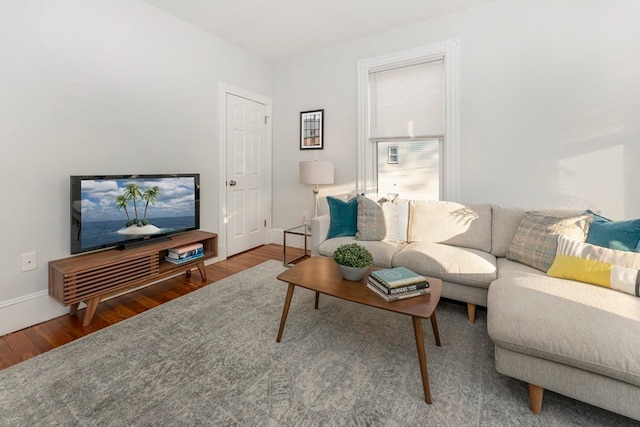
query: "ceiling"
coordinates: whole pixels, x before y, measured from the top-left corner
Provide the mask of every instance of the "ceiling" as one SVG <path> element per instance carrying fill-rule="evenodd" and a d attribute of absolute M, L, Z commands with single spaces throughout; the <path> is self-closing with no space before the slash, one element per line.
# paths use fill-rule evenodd
<path fill-rule="evenodd" d="M 285 0 L 142 0 L 158 8 L 270 62 L 280 61 L 302 53 L 322 48 L 380 32 L 424 21 L 439 16 L 484 4 L 494 0 Z"/>

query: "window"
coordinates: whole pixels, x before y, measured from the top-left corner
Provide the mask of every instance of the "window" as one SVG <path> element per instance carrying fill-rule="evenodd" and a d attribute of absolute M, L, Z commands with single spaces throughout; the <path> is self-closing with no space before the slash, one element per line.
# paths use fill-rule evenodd
<path fill-rule="evenodd" d="M 377 157 L 375 178 L 376 194 L 393 193 L 407 199 L 439 200 L 441 196 L 441 185 L 440 143 L 444 138 L 443 58 L 437 57 L 413 65 L 403 66 L 369 72 L 370 144 L 374 145 L 373 150 L 379 153 Z M 404 154 L 402 165 L 398 161 L 398 149 L 400 145 Z M 392 160 L 391 149 L 396 153 L 393 159 L 397 167 L 388 167 Z M 387 162 L 381 157 L 385 151 L 389 152 Z"/>
<path fill-rule="evenodd" d="M 388 146 L 387 159 L 387 163 L 390 164 L 398 164 L 398 148 L 397 144 L 392 146 Z M 377 161 L 380 162 L 380 160 Z"/>
<path fill-rule="evenodd" d="M 384 197 L 388 194 L 397 194 L 400 198 L 435 200 L 441 199 L 457 200 L 457 42 L 450 41 L 445 43 L 383 57 L 360 61 L 358 65 L 358 144 L 358 192 Z"/>

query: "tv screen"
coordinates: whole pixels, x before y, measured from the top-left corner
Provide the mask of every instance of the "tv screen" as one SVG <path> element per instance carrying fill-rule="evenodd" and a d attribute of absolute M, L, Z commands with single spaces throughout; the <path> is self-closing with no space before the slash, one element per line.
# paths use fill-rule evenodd
<path fill-rule="evenodd" d="M 71 254 L 116 246 L 123 248 L 156 238 L 165 238 L 170 234 L 199 229 L 199 174 L 72 176 L 70 176 L 71 196 Z"/>

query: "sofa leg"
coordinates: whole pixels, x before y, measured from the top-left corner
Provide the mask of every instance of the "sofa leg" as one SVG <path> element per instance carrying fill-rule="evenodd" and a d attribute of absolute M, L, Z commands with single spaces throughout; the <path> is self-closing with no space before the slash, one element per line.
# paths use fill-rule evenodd
<path fill-rule="evenodd" d="M 533 413 L 537 415 L 541 414 L 543 400 L 544 388 L 538 386 L 533 384 L 528 385 L 529 390 L 530 408 Z"/>
<path fill-rule="evenodd" d="M 475 322 L 476 310 L 476 305 L 471 303 L 467 303 L 468 318 L 468 322 L 472 324 Z"/>

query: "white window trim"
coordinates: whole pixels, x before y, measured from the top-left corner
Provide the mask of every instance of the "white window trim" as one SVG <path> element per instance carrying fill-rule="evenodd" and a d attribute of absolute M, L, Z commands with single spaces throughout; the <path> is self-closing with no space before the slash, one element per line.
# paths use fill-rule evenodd
<path fill-rule="evenodd" d="M 445 42 L 368 59 L 358 61 L 357 68 L 357 109 L 358 113 L 357 134 L 357 193 L 369 194 L 375 186 L 375 153 L 370 142 L 369 105 L 369 72 L 382 70 L 422 62 L 431 58 L 444 55 L 445 91 L 445 112 L 443 166 L 443 200 L 458 201 L 459 193 L 459 112 L 458 89 L 459 62 L 458 57 L 459 43 L 457 39 L 450 39 Z"/>

